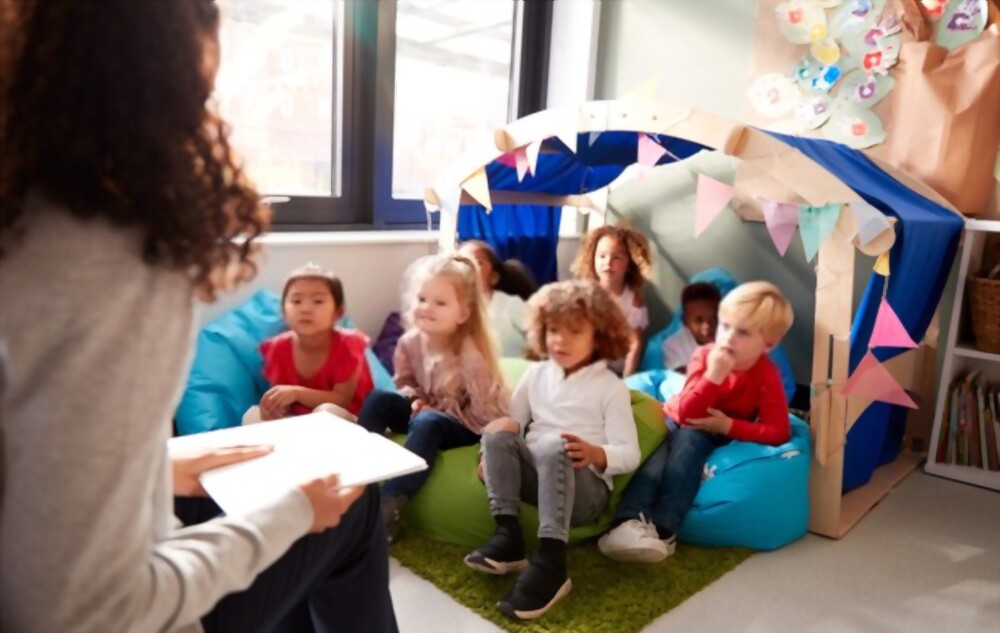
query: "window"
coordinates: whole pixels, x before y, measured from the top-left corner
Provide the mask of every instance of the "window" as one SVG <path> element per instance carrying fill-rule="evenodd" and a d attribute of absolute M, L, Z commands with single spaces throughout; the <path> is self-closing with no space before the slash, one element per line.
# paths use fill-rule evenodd
<path fill-rule="evenodd" d="M 464 153 L 467 140 L 491 134 L 495 128 L 507 123 L 511 73 L 514 0 L 401 0 L 397 5 L 395 36 L 395 80 L 392 173 L 391 191 L 394 198 L 422 200 L 424 188 L 449 166 L 451 161 Z"/>
<path fill-rule="evenodd" d="M 245 159 L 249 174 L 263 192 L 282 195 L 337 196 L 340 192 L 338 156 L 334 149 L 340 132 L 335 124 L 340 114 L 332 110 L 340 100 L 336 98 L 335 78 L 341 75 L 340 69 L 334 70 L 340 39 L 337 26 L 342 22 L 343 2 L 331 0 L 220 0 L 223 24 L 220 34 L 222 64 L 215 84 L 220 112 L 233 128 L 232 142 Z"/>
<path fill-rule="evenodd" d="M 528 44 L 521 35 L 546 31 L 545 14 L 527 7 L 544 7 L 548 2 L 500 0 L 218 0 L 223 14 L 220 35 L 223 62 L 215 85 L 220 112 L 233 128 L 232 138 L 261 194 L 289 196 L 290 201 L 275 208 L 275 225 L 280 229 L 424 226 L 423 191 L 463 153 L 467 141 L 488 134 L 525 110 L 524 94 L 544 95 L 544 73 L 521 68 Z M 528 59 L 534 64 L 547 63 L 547 50 L 535 51 Z"/>

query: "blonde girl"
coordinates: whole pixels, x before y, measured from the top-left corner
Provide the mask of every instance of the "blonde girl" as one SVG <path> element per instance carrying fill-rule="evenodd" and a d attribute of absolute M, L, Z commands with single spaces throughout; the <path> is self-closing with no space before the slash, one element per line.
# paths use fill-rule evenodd
<path fill-rule="evenodd" d="M 395 433 L 407 433 L 405 447 L 422 457 L 432 466 L 438 451 L 479 443 L 482 430 L 490 421 L 508 414 L 508 398 L 487 324 L 483 299 L 478 286 L 478 272 L 474 262 L 460 255 L 440 254 L 419 260 L 412 269 L 404 302 L 408 331 L 400 338 L 394 357 L 396 392 L 375 391 L 365 400 L 358 422 L 371 432 L 383 433 L 387 428 Z M 383 490 L 382 511 L 389 541 L 393 542 L 398 537 L 400 512 L 426 481 L 430 471 L 423 471 L 388 481 Z"/>
<path fill-rule="evenodd" d="M 642 289 L 651 270 L 651 254 L 648 241 L 644 235 L 627 226 L 603 226 L 589 233 L 571 268 L 577 278 L 596 281 L 613 297 L 633 332 L 632 341 L 624 363 L 612 367 L 625 376 L 634 373 L 637 369 L 641 354 L 641 345 L 644 331 L 649 322 L 648 311 L 643 298 Z"/>

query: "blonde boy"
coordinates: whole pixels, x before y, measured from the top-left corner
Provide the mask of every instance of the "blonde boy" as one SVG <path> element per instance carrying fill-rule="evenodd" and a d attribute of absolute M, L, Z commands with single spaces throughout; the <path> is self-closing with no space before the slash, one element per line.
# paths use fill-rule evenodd
<path fill-rule="evenodd" d="M 641 467 L 627 489 L 610 531 L 599 540 L 599 547 L 604 554 L 617 561 L 658 562 L 674 552 L 677 533 L 696 496 L 705 464 L 712 451 L 734 439 L 778 446 L 790 438 L 790 426 L 786 399 L 778 370 L 767 355 L 780 341 L 791 327 L 793 315 L 790 305 L 777 287 L 767 282 L 757 281 L 741 285 L 727 295 L 719 305 L 719 320 L 715 342 L 699 347 L 692 357 L 683 390 L 663 407 L 670 432 L 667 439 Z"/>

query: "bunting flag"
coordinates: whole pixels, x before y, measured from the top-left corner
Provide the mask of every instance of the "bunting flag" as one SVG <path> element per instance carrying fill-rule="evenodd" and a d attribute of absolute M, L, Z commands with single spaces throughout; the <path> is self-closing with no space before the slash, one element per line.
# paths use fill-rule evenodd
<path fill-rule="evenodd" d="M 873 271 L 887 278 L 890 274 L 890 269 L 889 250 L 879 255 L 873 267 Z"/>
<path fill-rule="evenodd" d="M 801 205 L 799 209 L 798 221 L 801 238 L 807 261 L 812 261 L 819 249 L 836 226 L 841 206 L 838 202 L 817 207 Z"/>
<path fill-rule="evenodd" d="M 599 211 L 602 213 L 606 213 L 609 194 L 609 190 L 607 186 L 587 194 L 587 197 L 591 202 L 594 209 Z"/>
<path fill-rule="evenodd" d="M 480 167 L 468 178 L 462 184 L 462 188 L 474 199 L 488 210 L 492 210 L 492 207 L 487 176 L 484 168 Z"/>
<path fill-rule="evenodd" d="M 854 214 L 856 222 L 859 240 L 862 245 L 866 245 L 883 232 L 890 229 L 891 225 L 883 213 L 873 206 L 864 201 L 858 201 L 854 202 L 850 202 L 849 206 Z"/>
<path fill-rule="evenodd" d="M 521 147 L 514 150 L 515 166 L 519 182 L 523 181 L 524 177 L 529 169 L 529 161 L 527 155 L 527 147 Z"/>
<path fill-rule="evenodd" d="M 575 117 L 568 117 L 561 127 L 563 128 L 556 133 L 556 137 L 573 153 L 576 153 L 578 140 L 577 123 Z"/>
<path fill-rule="evenodd" d="M 537 164 L 541 146 L 541 141 L 535 141 L 537 142 L 529 143 L 525 148 L 525 157 L 527 161 L 527 171 L 533 176 L 537 175 Z"/>
<path fill-rule="evenodd" d="M 784 203 L 763 199 L 759 201 L 763 209 L 766 225 L 771 238 L 781 256 L 784 256 L 795 232 L 798 216 L 798 204 Z"/>
<path fill-rule="evenodd" d="M 588 146 L 592 146 L 596 143 L 597 139 L 601 136 L 602 132 L 598 131 L 593 131 L 589 133 L 588 140 Z"/>
<path fill-rule="evenodd" d="M 869 343 L 869 348 L 884 347 L 917 348 L 917 344 L 910 336 L 887 300 L 883 297 L 881 301 Z"/>
<path fill-rule="evenodd" d="M 497 162 L 511 168 L 516 168 L 516 161 L 515 152 L 518 150 L 514 150 L 514 151 L 502 154 L 494 160 Z"/>
<path fill-rule="evenodd" d="M 661 145 L 644 133 L 638 133 L 637 156 L 637 162 L 642 165 L 648 167 L 653 167 L 667 151 Z"/>
<path fill-rule="evenodd" d="M 851 395 L 875 401 L 880 401 L 916 409 L 916 404 L 886 369 L 869 350 L 841 390 L 844 395 Z"/>
<path fill-rule="evenodd" d="M 443 213 L 448 213 L 454 217 L 458 214 L 462 190 L 461 187 L 455 187 L 450 190 L 438 184 L 434 189 L 440 203 L 440 208 Z"/>
<path fill-rule="evenodd" d="M 704 174 L 699 173 L 697 181 L 696 204 L 696 215 L 694 235 L 697 238 L 728 204 L 735 194 L 735 188 L 727 184 L 714 179 Z"/>

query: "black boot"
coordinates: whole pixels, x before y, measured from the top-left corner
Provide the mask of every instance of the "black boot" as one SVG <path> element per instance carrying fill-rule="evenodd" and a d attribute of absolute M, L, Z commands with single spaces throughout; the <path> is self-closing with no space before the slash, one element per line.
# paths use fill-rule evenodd
<path fill-rule="evenodd" d="M 498 608 L 507 616 L 523 620 L 539 618 L 570 592 L 572 584 L 566 573 L 566 543 L 555 539 L 542 538 L 538 550 L 532 558 L 530 565 L 520 574 L 515 585 L 498 603 Z"/>
<path fill-rule="evenodd" d="M 523 535 L 516 516 L 499 515 L 495 517 L 497 524 L 497 528 L 491 537 L 481 546 L 463 558 L 466 565 L 475 570 L 494 575 L 504 575 L 513 571 L 522 571 L 527 565 Z"/>

